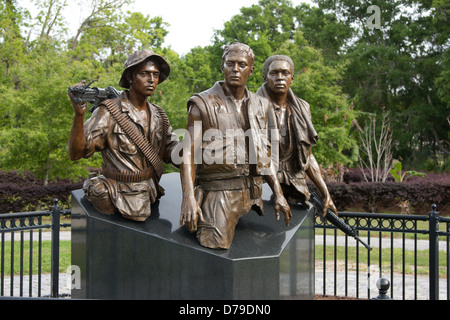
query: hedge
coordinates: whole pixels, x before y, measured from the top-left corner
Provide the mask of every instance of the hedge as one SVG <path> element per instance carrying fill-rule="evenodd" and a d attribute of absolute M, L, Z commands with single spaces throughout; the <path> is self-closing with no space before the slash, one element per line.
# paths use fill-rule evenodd
<path fill-rule="evenodd" d="M 77 182 L 73 182 L 64 179 L 51 183 L 46 186 L 43 185 L 43 181 L 35 178 L 31 174 L 27 173 L 22 174 L 14 171 L 4 172 L 0 170 L 0 213 L 27 212 L 34 211 L 49 210 L 53 204 L 53 199 L 59 199 L 59 204 L 63 209 L 70 207 L 70 197 L 71 191 L 82 188 L 82 181 Z"/>
<path fill-rule="evenodd" d="M 438 212 L 445 215 L 450 213 L 450 174 L 442 173 L 428 173 L 424 178 L 416 177 L 411 177 L 405 181 L 399 183 L 390 178 L 385 183 L 377 182 L 365 182 L 363 177 L 359 169 L 350 169 L 344 175 L 343 182 L 327 182 L 329 192 L 335 204 L 339 211 L 344 211 L 356 207 L 360 207 L 367 212 L 377 212 L 387 209 L 400 211 L 398 202 L 408 200 L 412 208 L 412 213 L 417 214 L 428 214 L 431 210 L 431 205 L 436 203 Z M 315 187 L 310 185 L 310 189 Z"/>
<path fill-rule="evenodd" d="M 429 173 L 425 178 L 414 177 L 398 184 L 391 179 L 384 183 L 374 182 L 364 182 L 361 174 L 357 174 L 359 170 L 351 169 L 344 176 L 344 182 L 327 182 L 329 191 L 336 206 L 339 211 L 353 210 L 359 208 L 366 212 L 379 212 L 385 210 L 400 211 L 398 205 L 401 200 L 408 200 L 411 205 L 413 214 L 426 214 L 430 212 L 432 204 L 436 204 L 439 212 L 443 215 L 450 214 L 450 174 Z M 8 172 L 0 172 L 0 213 L 35 211 L 49 209 L 52 205 L 54 198 L 60 199 L 61 207 L 66 208 L 70 205 L 70 195 L 72 190 L 81 189 L 83 184 L 82 178 L 77 183 L 62 179 L 43 187 L 43 181 L 35 179 L 31 174 L 20 174 L 14 171 Z M 314 186 L 309 184 L 310 190 L 315 190 Z"/>
<path fill-rule="evenodd" d="M 394 183 L 390 182 L 382 183 L 353 183 L 349 184 L 341 183 L 329 183 L 328 188 L 331 196 L 335 204 L 339 211 L 344 211 L 357 205 L 359 203 L 366 212 L 377 212 L 386 208 L 392 208 L 399 204 L 401 200 L 408 200 L 412 207 L 415 214 L 426 214 L 430 212 L 432 204 L 436 204 L 438 211 L 444 212 L 449 206 L 450 192 L 450 188 L 448 184 L 444 185 L 426 182 L 422 183 Z"/>

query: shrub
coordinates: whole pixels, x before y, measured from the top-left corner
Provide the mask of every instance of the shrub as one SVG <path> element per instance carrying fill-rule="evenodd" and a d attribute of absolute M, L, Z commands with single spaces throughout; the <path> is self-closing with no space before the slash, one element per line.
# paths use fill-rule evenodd
<path fill-rule="evenodd" d="M 29 173 L 20 174 L 14 171 L 6 172 L 0 171 L 0 213 L 22 212 L 48 210 L 53 204 L 53 199 L 58 198 L 60 207 L 69 208 L 71 191 L 82 188 L 82 182 L 72 182 L 69 180 L 63 179 L 43 187 L 43 181 L 35 178 Z"/>
<path fill-rule="evenodd" d="M 386 183 L 376 182 L 365 182 L 360 169 L 355 168 L 346 170 L 343 183 L 326 182 L 331 196 L 338 210 L 342 211 L 359 206 L 364 210 L 368 212 L 376 212 L 388 208 L 393 208 L 402 200 L 408 200 L 415 214 L 426 214 L 430 212 L 432 204 L 436 204 L 439 212 L 447 214 L 450 208 L 450 175 L 443 173 L 429 173 L 424 177 L 412 176 L 401 183 L 394 182 L 394 178 L 389 178 Z M 310 189 L 315 187 L 310 185 Z"/>
<path fill-rule="evenodd" d="M 392 177 L 386 183 L 376 182 L 365 182 L 359 169 L 348 169 L 344 176 L 344 182 L 327 182 L 328 189 L 338 210 L 343 211 L 350 209 L 359 208 L 367 212 L 377 212 L 388 209 L 398 211 L 398 203 L 402 200 L 408 200 L 412 207 L 412 214 L 428 214 L 431 210 L 431 205 L 436 203 L 438 211 L 443 215 L 450 213 L 450 174 L 440 173 L 428 173 L 424 178 L 418 177 L 412 177 L 401 183 L 396 183 Z M 14 171 L 4 172 L 0 170 L 0 213 L 21 212 L 47 210 L 53 205 L 53 198 L 60 199 L 60 206 L 64 208 L 70 208 L 70 192 L 82 188 L 82 179 L 77 182 L 71 182 L 65 178 L 43 187 L 43 181 L 37 179 L 28 173 L 20 174 Z M 314 185 L 308 184 L 311 191 L 317 191 Z"/>

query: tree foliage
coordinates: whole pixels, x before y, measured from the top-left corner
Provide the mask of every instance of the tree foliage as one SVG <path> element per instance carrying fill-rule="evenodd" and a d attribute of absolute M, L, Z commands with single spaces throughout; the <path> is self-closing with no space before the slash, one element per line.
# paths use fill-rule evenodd
<path fill-rule="evenodd" d="M 225 44 L 237 41 L 249 44 L 256 55 L 255 72 L 248 84 L 249 88 L 255 90 L 262 85 L 262 66 L 267 57 L 277 54 L 284 54 L 289 56 L 293 59 L 295 66 L 295 80 L 291 87 L 296 95 L 310 103 L 313 121 L 316 130 L 319 134 L 319 142 L 313 151 L 318 161 L 324 165 L 339 163 L 349 165 L 355 162 L 357 155 L 356 140 L 352 127 L 352 122 L 358 114 L 347 99 L 338 84 L 345 69 L 346 61 L 342 60 L 333 64 L 327 62 L 321 49 L 312 46 L 301 30 L 302 18 L 314 11 L 307 6 L 294 7 L 290 1 L 284 0 L 263 0 L 257 5 L 241 9 L 241 14 L 233 17 L 229 22 L 225 23 L 224 29 L 217 32 L 214 45 L 219 48 Z M 331 18 L 326 15 L 325 20 Z"/>
<path fill-rule="evenodd" d="M 69 37 L 63 12 L 68 0 L 35 0 L 38 13 L 33 16 L 15 0 L 0 0 L 0 169 L 32 172 L 46 183 L 59 177 L 76 178 L 86 174 L 86 167 L 99 167 L 101 158 L 97 155 L 93 159 L 70 162 L 67 155 L 67 143 L 73 115 L 66 88 L 84 79 L 98 81 L 95 86 L 104 87 L 111 85 L 117 87 L 126 56 L 136 49 L 150 48 L 168 59 L 172 70 L 170 78 L 160 85 L 151 100 L 165 108 L 174 129 L 184 128 L 187 120 L 186 102 L 193 94 L 204 90 L 223 78 L 220 68 L 223 45 L 236 41 L 248 43 L 256 54 L 255 72 L 248 82 L 249 89 L 254 92 L 262 83 L 262 64 L 271 54 L 286 54 L 295 61 L 295 80 L 292 88 L 297 95 L 310 103 L 314 124 L 321 139 L 313 151 L 321 164 L 358 164 L 359 149 L 355 124 L 364 122 L 362 116 L 367 113 L 382 115 L 383 106 L 391 115 L 394 157 L 408 167 L 434 163 L 436 169 L 448 157 L 449 141 L 450 70 L 449 7 L 446 1 L 383 0 L 377 2 L 381 13 L 381 29 L 370 29 L 367 24 L 369 1 L 337 0 L 316 0 L 317 7 L 304 4 L 295 7 L 289 0 L 260 0 L 259 4 L 244 8 L 216 31 L 211 45 L 194 48 L 183 56 L 163 46 L 168 26 L 163 17 L 152 17 L 139 12 L 127 12 L 122 9 L 133 0 L 94 0 L 83 3 L 85 13 L 74 35 Z"/>
<path fill-rule="evenodd" d="M 354 103 L 359 110 L 381 114 L 384 108 L 391 113 L 393 137 L 396 142 L 394 146 L 395 157 L 409 166 L 420 166 L 428 158 L 441 162 L 448 161 L 450 149 L 449 133 L 448 66 L 448 51 L 450 46 L 449 1 L 384 0 L 375 2 L 380 10 L 380 28 L 369 28 L 367 9 L 374 1 L 332 0 L 317 0 L 320 9 L 330 14 L 334 14 L 339 23 L 353 31 L 341 48 L 343 55 L 349 62 L 342 84 L 344 92 L 354 99 Z"/>

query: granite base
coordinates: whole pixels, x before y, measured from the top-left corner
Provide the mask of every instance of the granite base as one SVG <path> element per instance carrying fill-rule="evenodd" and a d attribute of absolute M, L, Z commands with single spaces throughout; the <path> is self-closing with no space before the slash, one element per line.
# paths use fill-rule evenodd
<path fill-rule="evenodd" d="M 95 299 L 234 300 L 313 299 L 314 288 L 314 212 L 291 205 L 293 216 L 290 226 L 286 227 L 282 218 L 276 222 L 269 186 L 264 185 L 263 194 L 265 216 L 258 216 L 253 210 L 241 218 L 237 226 L 232 246 L 227 250 L 217 250 L 201 247 L 195 236 L 184 227 L 178 226 L 181 204 L 181 185 L 178 173 L 173 173 L 162 176 L 161 185 L 166 189 L 166 195 L 153 205 L 151 218 L 144 222 L 135 222 L 127 220 L 118 214 L 105 215 L 97 211 L 85 198 L 82 190 L 72 191 L 72 264 L 79 267 L 81 280 L 79 288 L 72 289 L 72 298 Z"/>

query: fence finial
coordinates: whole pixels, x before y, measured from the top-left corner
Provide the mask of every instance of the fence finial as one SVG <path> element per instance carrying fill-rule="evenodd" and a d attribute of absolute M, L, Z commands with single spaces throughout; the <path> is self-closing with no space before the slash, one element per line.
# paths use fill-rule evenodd
<path fill-rule="evenodd" d="M 379 295 L 375 298 L 371 299 L 374 300 L 393 300 L 387 295 L 387 291 L 388 291 L 390 287 L 390 283 L 388 279 L 384 278 L 381 278 L 377 280 L 376 285 L 379 291 Z"/>

